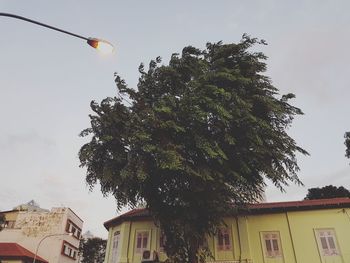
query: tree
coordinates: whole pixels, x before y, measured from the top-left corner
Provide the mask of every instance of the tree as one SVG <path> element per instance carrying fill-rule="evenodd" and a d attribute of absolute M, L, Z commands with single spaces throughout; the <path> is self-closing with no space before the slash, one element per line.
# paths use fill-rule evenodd
<path fill-rule="evenodd" d="M 4 215 L 0 213 L 0 232 L 4 227 L 4 223 L 5 225 L 6 220 Z"/>
<path fill-rule="evenodd" d="M 308 192 L 305 198 L 305 200 L 322 199 L 334 198 L 341 197 L 350 197 L 350 191 L 343 187 L 344 186 L 337 187 L 332 185 L 328 185 L 321 188 L 312 188 L 308 189 Z"/>
<path fill-rule="evenodd" d="M 147 71 L 142 63 L 139 68 L 140 76 L 137 89 L 129 88 L 124 80 L 117 74 L 115 80 L 118 93 L 116 97 L 108 97 L 99 104 L 93 101 L 90 105 L 95 115 L 90 115 L 91 127 L 82 131 L 81 136 L 92 136 L 91 140 L 81 148 L 79 154 L 81 166 L 87 168 L 86 182 L 92 189 L 99 181 L 103 195 L 112 194 L 116 199 L 118 209 L 127 206 L 134 207 L 144 201 L 155 220 L 159 224 L 167 238 L 165 249 L 169 257 L 175 262 L 197 262 L 199 244 L 205 235 L 214 235 L 221 224 L 224 216 L 232 211 L 233 204 L 237 206 L 258 200 L 261 196 L 265 185 L 264 178 L 271 180 L 281 190 L 290 182 L 301 184 L 296 173 L 299 169 L 296 159 L 296 153 L 307 154 L 286 132 L 295 115 L 303 114 L 301 110 L 289 104 L 288 100 L 295 97 L 292 93 L 278 97 L 278 89 L 273 86 L 268 78 L 262 74 L 266 69 L 266 57 L 263 53 L 250 51 L 251 46 L 266 43 L 245 35 L 238 44 L 208 43 L 206 49 L 202 50 L 189 46 L 184 48 L 181 55 L 173 53 L 168 65 L 161 65 L 161 59 L 152 60 Z"/>
<path fill-rule="evenodd" d="M 102 263 L 104 262 L 106 246 L 107 242 L 106 240 L 99 238 L 90 238 L 86 239 L 82 239 L 80 242 L 79 249 L 79 253 L 82 259 L 81 262 L 84 263 Z"/>
<path fill-rule="evenodd" d="M 350 158 L 350 132 L 346 132 L 344 136 L 345 138 L 346 152 L 345 156 L 348 158 Z"/>

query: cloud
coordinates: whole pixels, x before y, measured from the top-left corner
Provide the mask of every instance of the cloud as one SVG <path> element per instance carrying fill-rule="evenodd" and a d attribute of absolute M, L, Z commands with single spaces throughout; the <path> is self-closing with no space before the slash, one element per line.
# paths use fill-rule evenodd
<path fill-rule="evenodd" d="M 35 147 L 46 148 L 51 148 L 55 146 L 55 141 L 46 137 L 44 137 L 34 132 L 30 132 L 32 133 L 24 133 L 10 134 L 2 137 L 5 137 L 3 138 L 0 137 L 0 148 L 2 149 L 6 148 L 8 150 L 9 148 L 13 148 L 22 147 L 28 145 L 35 145 Z"/>

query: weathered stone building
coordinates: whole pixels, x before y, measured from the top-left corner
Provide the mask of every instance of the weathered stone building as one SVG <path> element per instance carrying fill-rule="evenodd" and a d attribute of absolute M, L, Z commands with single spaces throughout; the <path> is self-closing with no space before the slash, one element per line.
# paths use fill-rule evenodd
<path fill-rule="evenodd" d="M 12 210 L 0 212 L 5 216 L 5 221 L 4 228 L 0 233 L 0 243 L 11 242 L 16 243 L 34 253 L 38 250 L 37 254 L 44 259 L 51 263 L 69 263 L 78 262 L 78 255 L 79 241 L 83 222 L 70 208 L 64 207 L 52 208 L 50 211 L 39 207 L 34 201 L 16 207 Z"/>

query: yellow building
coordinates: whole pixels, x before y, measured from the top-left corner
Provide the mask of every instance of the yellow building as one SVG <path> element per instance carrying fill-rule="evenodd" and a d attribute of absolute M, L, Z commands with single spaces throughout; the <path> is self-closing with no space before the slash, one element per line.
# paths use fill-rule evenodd
<path fill-rule="evenodd" d="M 227 226 L 222 228 L 216 237 L 208 237 L 206 242 L 214 257 L 207 262 L 227 263 L 350 263 L 350 198 L 335 198 L 335 199 L 309 200 L 292 202 L 264 203 L 249 205 L 247 211 L 243 211 L 237 215 L 223 219 Z M 143 251 L 150 251 L 152 259 L 153 251 L 157 252 L 161 261 L 166 260 L 166 255 L 163 250 L 162 245 L 164 238 L 161 234 L 160 229 L 155 225 L 146 209 L 135 209 L 103 223 L 109 233 L 106 254 L 105 263 L 141 263 Z"/>

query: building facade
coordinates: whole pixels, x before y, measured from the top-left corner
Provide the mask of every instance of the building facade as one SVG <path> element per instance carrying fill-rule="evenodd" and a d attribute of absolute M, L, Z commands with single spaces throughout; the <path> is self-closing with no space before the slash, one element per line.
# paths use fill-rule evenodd
<path fill-rule="evenodd" d="M 205 244 L 211 251 L 214 258 L 207 261 L 221 263 L 350 263 L 350 198 L 335 198 L 335 199 L 311 200 L 292 202 L 268 203 L 262 203 L 250 205 L 239 213 L 224 219 L 226 226 L 222 227 L 216 236 L 208 237 Z M 135 209 L 104 223 L 109 233 L 105 259 L 105 263 L 140 263 L 144 250 L 156 251 L 161 262 L 167 258 L 162 246 L 164 239 L 159 228 L 153 223 L 147 209 Z"/>
<path fill-rule="evenodd" d="M 71 263 L 78 262 L 78 251 L 83 222 L 70 208 L 64 207 L 52 208 L 51 211 L 39 208 L 32 200 L 30 203 L 16 207 L 13 210 L 0 212 L 5 216 L 6 222 L 2 231 L 0 231 L 0 244 L 12 242 L 17 244 L 34 253 L 39 247 L 37 255 L 51 263 Z"/>

